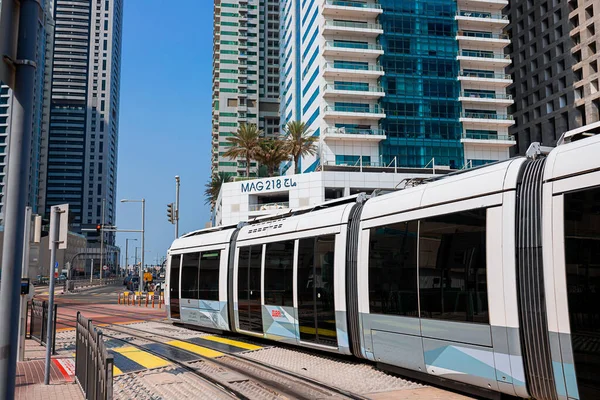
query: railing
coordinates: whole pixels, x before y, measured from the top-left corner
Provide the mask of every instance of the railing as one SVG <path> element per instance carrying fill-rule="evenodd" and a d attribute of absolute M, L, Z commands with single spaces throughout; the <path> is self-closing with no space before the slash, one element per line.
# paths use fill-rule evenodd
<path fill-rule="evenodd" d="M 45 301 L 32 300 L 30 304 L 31 314 L 29 328 L 29 332 L 30 338 L 43 345 L 46 345 L 47 335 L 48 307 L 48 303 Z M 54 304 L 53 317 L 54 315 L 53 327 L 55 333 L 56 331 L 57 304 Z M 55 354 L 56 335 L 54 333 L 53 337 L 52 350 L 52 354 Z"/>
<path fill-rule="evenodd" d="M 459 55 L 467 57 L 487 58 L 494 59 L 510 59 L 510 55 L 501 53 L 495 53 L 483 51 L 471 50 L 462 50 L 459 54 Z"/>
<path fill-rule="evenodd" d="M 357 71 L 383 71 L 383 67 L 380 65 L 365 65 L 349 64 L 341 62 L 335 62 L 333 63 L 326 63 L 324 68 L 343 69 Z"/>
<path fill-rule="evenodd" d="M 285 209 L 289 208 L 289 202 L 275 202 L 277 203 L 257 204 L 253 204 L 249 206 L 249 211 L 267 211 L 272 210 Z"/>
<path fill-rule="evenodd" d="M 460 16 L 476 18 L 496 19 L 501 20 L 508 20 L 508 16 L 500 13 L 493 13 L 478 11 L 458 10 L 460 11 L 457 11 L 456 15 Z"/>
<path fill-rule="evenodd" d="M 381 129 L 371 129 L 349 128 L 327 128 L 324 133 L 335 134 L 341 134 L 372 135 L 384 135 L 386 134 L 385 130 Z"/>
<path fill-rule="evenodd" d="M 332 21 L 328 20 L 325 24 L 326 27 L 336 27 L 355 28 L 364 29 L 381 30 L 383 29 L 381 24 L 373 23 L 368 23 L 348 21 Z"/>
<path fill-rule="evenodd" d="M 459 76 L 470 77 L 482 78 L 491 79 L 503 79 L 508 80 L 512 79 L 511 75 L 491 72 L 471 72 L 459 71 Z"/>
<path fill-rule="evenodd" d="M 77 381 L 85 394 L 87 400 L 111 400 L 113 396 L 113 369 L 114 363 L 113 356 L 109 354 L 104 342 L 102 333 L 93 325 L 92 320 L 85 318 L 79 311 L 77 315 L 76 338 L 76 346 L 75 373 Z"/>
<path fill-rule="evenodd" d="M 492 99 L 505 100 L 512 100 L 512 95 L 508 94 L 494 93 L 469 92 L 468 92 L 462 92 L 459 97 L 478 98 Z"/>
<path fill-rule="evenodd" d="M 380 44 L 358 43 L 341 42 L 327 41 L 326 43 L 326 47 L 340 48 L 349 49 L 372 50 L 383 50 L 383 48 Z"/>
<path fill-rule="evenodd" d="M 514 137 L 510 135 L 485 134 L 465 133 L 463 133 L 462 136 L 463 139 L 487 140 L 494 140 L 513 141 Z"/>
<path fill-rule="evenodd" d="M 331 90 L 350 91 L 373 92 L 384 92 L 383 86 L 373 85 L 363 85 L 356 83 L 337 83 L 335 84 L 328 84 L 324 85 L 324 90 Z"/>
<path fill-rule="evenodd" d="M 367 107 L 362 107 L 358 106 L 354 107 L 350 106 L 325 106 L 325 112 L 348 112 L 361 113 L 380 114 L 384 113 L 384 109 L 378 106 L 374 106 L 366 108 Z"/>
<path fill-rule="evenodd" d="M 513 116 L 512 115 L 500 114 L 486 113 L 474 112 L 462 112 L 460 116 L 462 118 L 484 119 L 507 120 L 513 120 Z"/>
<path fill-rule="evenodd" d="M 119 278 L 110 278 L 106 279 L 92 279 L 91 281 L 87 279 L 75 280 L 70 280 L 65 282 L 65 289 L 68 291 L 74 291 L 80 288 L 97 286 L 110 285 L 114 285 L 123 281 Z"/>
<path fill-rule="evenodd" d="M 381 9 L 382 8 L 380 4 L 373 2 L 359 2 L 344 0 L 327 0 L 326 3 L 328 5 L 348 7 L 365 8 L 377 9 Z"/>
<path fill-rule="evenodd" d="M 503 39 L 508 40 L 509 38 L 510 37 L 506 34 L 496 33 L 487 32 L 465 31 L 458 31 L 458 36 L 469 37 L 481 38 L 498 39 Z"/>

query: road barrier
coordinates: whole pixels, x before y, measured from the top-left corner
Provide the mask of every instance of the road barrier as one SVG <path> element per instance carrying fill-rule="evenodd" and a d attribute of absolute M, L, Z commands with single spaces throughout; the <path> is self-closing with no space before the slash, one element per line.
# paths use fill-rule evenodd
<path fill-rule="evenodd" d="M 93 324 L 91 319 L 86 318 L 78 311 L 77 316 L 75 373 L 77 381 L 88 400 L 112 400 L 113 396 L 113 371 L 114 361 L 113 356 L 108 353 L 102 334 Z"/>
<path fill-rule="evenodd" d="M 48 310 L 48 303 L 45 301 L 32 300 L 28 305 L 31 311 L 29 329 L 29 337 L 42 345 L 46 346 L 47 332 Z M 53 327 L 54 331 L 52 347 L 52 354 L 56 354 L 55 350 L 56 338 L 56 326 L 57 306 L 55 303 L 53 315 L 54 316 Z"/>
<path fill-rule="evenodd" d="M 115 285 L 121 282 L 121 278 L 112 278 L 108 279 L 94 279 L 90 282 L 89 280 L 69 280 L 64 283 L 64 288 L 65 292 L 74 292 L 80 289 L 108 285 Z"/>
<path fill-rule="evenodd" d="M 162 292 L 159 293 L 155 292 L 132 292 L 126 291 L 118 294 L 118 304 L 127 305 L 131 305 L 140 307 L 144 304 L 146 308 L 150 306 L 153 308 L 157 307 L 161 309 L 164 302 L 164 293 Z"/>

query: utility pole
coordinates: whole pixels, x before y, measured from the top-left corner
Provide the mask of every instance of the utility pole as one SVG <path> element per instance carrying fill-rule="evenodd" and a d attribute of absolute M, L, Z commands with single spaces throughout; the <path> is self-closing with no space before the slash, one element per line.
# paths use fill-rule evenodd
<path fill-rule="evenodd" d="M 11 112 L 11 135 L 9 147 L 8 172 L 6 180 L 4 238 L 2 261 L 2 280 L 0 291 L 0 328 L 0 399 L 13 400 L 15 392 L 16 368 L 18 352 L 18 340 L 21 272 L 22 272 L 25 211 L 29 181 L 30 155 L 33 121 L 34 86 L 36 70 L 36 56 L 38 20 L 41 11 L 38 2 L 34 0 L 21 0 L 18 6 L 14 0 L 3 0 L 1 4 L 2 32 L 6 29 L 14 32 L 17 22 L 16 17 L 18 11 L 18 35 L 16 59 L 10 59 L 13 54 L 6 54 L 9 49 L 5 48 L 5 36 L 0 45 L 3 69 L 7 62 L 14 67 L 13 104 Z"/>
<path fill-rule="evenodd" d="M 176 192 L 175 213 L 175 238 L 176 240 L 179 236 L 179 212 L 180 208 L 179 203 L 180 181 L 180 177 L 179 176 L 175 176 L 176 184 Z"/>
<path fill-rule="evenodd" d="M 31 232 L 31 227 L 32 207 L 26 207 L 25 226 L 23 253 L 22 278 L 28 278 L 29 259 Z M 19 339 L 19 348 L 18 361 L 24 361 L 25 339 L 27 321 L 27 302 L 28 300 L 26 296 L 22 295 L 21 297 L 20 312 Z"/>
<path fill-rule="evenodd" d="M 103 260 L 104 252 L 104 226 L 105 220 L 104 222 L 105 214 L 105 200 L 103 197 L 102 201 L 101 222 L 100 237 L 101 235 L 100 259 L 100 263 L 99 278 L 102 279 L 103 275 L 103 266 L 104 258 Z"/>

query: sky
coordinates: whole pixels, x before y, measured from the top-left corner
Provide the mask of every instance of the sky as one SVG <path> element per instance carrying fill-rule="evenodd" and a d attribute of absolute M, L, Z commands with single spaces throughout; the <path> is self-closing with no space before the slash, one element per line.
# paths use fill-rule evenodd
<path fill-rule="evenodd" d="M 210 217 L 209 207 L 204 204 L 204 186 L 210 176 L 213 16 L 213 0 L 126 0 L 124 4 L 117 181 L 117 211 L 116 224 L 119 229 L 141 229 L 142 216 L 141 203 L 120 203 L 121 199 L 146 199 L 145 236 L 145 264 L 153 264 L 166 253 L 174 238 L 174 226 L 167 220 L 167 204 L 175 201 L 175 175 L 181 176 L 180 199 L 180 234 L 203 228 Z M 129 257 L 132 264 L 136 245 L 141 248 L 141 233 L 117 233 L 117 245 L 121 247 L 121 262 L 124 262 L 126 237 L 139 240 L 129 242 Z"/>

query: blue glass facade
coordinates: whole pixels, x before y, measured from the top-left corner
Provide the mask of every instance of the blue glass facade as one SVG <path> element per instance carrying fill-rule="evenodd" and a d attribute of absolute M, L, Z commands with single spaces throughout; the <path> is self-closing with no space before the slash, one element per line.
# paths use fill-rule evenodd
<path fill-rule="evenodd" d="M 459 100 L 460 84 L 457 80 L 460 65 L 456 59 L 458 44 L 456 39 L 457 25 L 455 20 L 456 0 L 379 0 L 384 12 L 379 18 L 385 33 L 379 38 L 385 53 L 380 59 L 386 75 L 380 79 L 386 95 L 380 102 L 388 117 L 380 122 L 388 137 L 379 145 L 383 163 L 389 164 L 396 156 L 398 165 L 409 167 L 424 167 L 435 157 L 435 165 L 444 165 L 460 169 L 463 165 L 463 148 L 460 141 L 461 125 L 459 121 L 461 106 Z"/>

